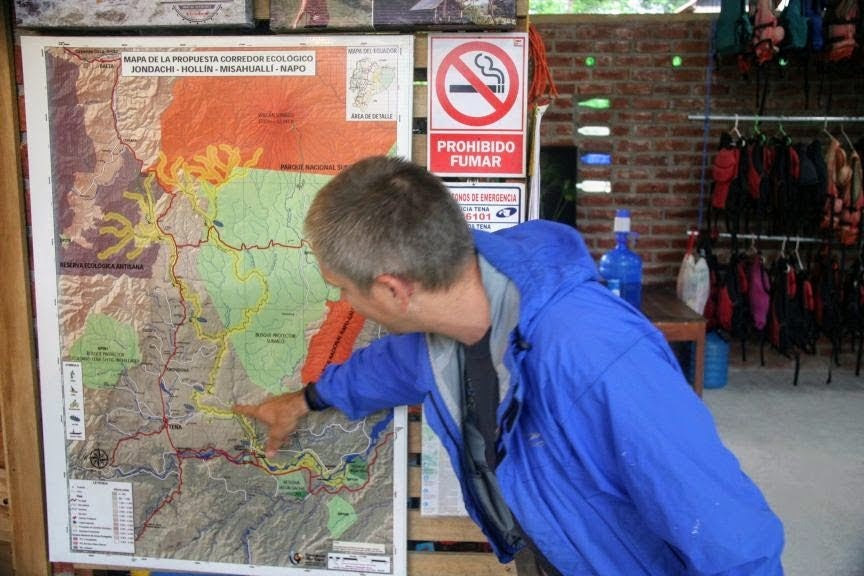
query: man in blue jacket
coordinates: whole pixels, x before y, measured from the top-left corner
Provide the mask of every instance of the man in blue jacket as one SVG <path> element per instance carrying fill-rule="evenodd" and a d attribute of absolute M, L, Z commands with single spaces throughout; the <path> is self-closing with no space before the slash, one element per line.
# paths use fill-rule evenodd
<path fill-rule="evenodd" d="M 441 181 L 422 168 L 398 158 L 372 157 L 342 171 L 317 194 L 305 221 L 306 233 L 324 276 L 360 314 L 385 326 L 393 333 L 354 353 L 346 363 L 327 368 L 318 382 L 255 405 L 238 405 L 234 410 L 269 425 L 267 453 L 272 456 L 310 410 L 334 408 L 355 419 L 395 405 L 425 403 L 426 420 L 443 442 L 461 484 L 467 511 L 481 528 L 501 561 L 508 561 L 527 544 L 546 573 L 572 575 L 782 574 L 783 528 L 758 489 L 742 471 L 736 458 L 723 446 L 707 408 L 690 389 L 662 335 L 636 310 L 598 283 L 595 266 L 579 234 L 567 226 L 535 220 L 495 234 L 469 231 L 460 208 Z"/>

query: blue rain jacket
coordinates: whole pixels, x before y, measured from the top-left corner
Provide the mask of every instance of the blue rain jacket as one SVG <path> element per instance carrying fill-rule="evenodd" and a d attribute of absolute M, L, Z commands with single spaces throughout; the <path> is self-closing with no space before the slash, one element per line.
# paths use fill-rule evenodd
<path fill-rule="evenodd" d="M 708 409 L 690 388 L 664 338 L 641 313 L 597 283 L 596 267 L 579 234 L 569 227 L 545 221 L 533 221 L 493 234 L 474 232 L 479 255 L 518 289 L 518 323 L 508 334 L 503 361 L 510 374 L 499 410 L 499 452 L 504 455 L 496 471 L 502 494 L 521 526 L 545 555 L 564 575 L 782 575 L 780 558 L 784 541 L 782 524 L 732 453 L 723 446 Z M 352 355 L 345 364 L 328 367 L 317 386 L 319 396 L 354 419 L 394 405 L 425 403 L 425 419 L 441 439 L 464 486 L 459 454 L 462 444 L 460 415 L 452 400 L 455 382 L 436 381 L 433 365 L 440 360 L 434 335 L 409 334 L 386 336 Z M 498 546 L 491 527 L 485 526 L 474 502 L 466 499 L 466 509 L 488 537 L 501 561 L 508 562 L 516 551 Z"/>

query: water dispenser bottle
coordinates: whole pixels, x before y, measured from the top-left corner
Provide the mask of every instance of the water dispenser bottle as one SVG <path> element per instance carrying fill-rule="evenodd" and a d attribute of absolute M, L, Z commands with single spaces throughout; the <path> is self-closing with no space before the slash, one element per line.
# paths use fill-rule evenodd
<path fill-rule="evenodd" d="M 619 295 L 635 307 L 639 308 L 641 303 L 642 265 L 641 257 L 630 249 L 628 244 L 630 233 L 630 211 L 625 209 L 620 209 L 615 212 L 614 229 L 616 240 L 616 247 L 603 255 L 600 260 L 599 267 L 599 272 L 603 281 L 611 290 Z"/>

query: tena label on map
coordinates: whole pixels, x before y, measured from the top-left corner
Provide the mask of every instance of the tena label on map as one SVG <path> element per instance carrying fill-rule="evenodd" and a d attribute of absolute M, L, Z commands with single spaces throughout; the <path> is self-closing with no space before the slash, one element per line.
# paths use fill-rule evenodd
<path fill-rule="evenodd" d="M 69 480 L 69 504 L 71 523 L 70 537 L 72 550 L 94 552 L 135 553 L 132 483 L 120 482 Z"/>
<path fill-rule="evenodd" d="M 328 553 L 328 570 L 341 570 L 372 573 L 391 574 L 391 561 L 389 556 L 370 555 L 366 554 L 334 553 Z"/>
<path fill-rule="evenodd" d="M 63 362 L 62 372 L 64 391 L 64 414 L 66 426 L 66 440 L 85 440 L 83 379 L 81 362 Z"/>
<path fill-rule="evenodd" d="M 162 76 L 188 77 L 197 76 L 314 76 L 316 72 L 316 53 L 312 51 L 205 51 L 185 52 L 173 51 L 123 52 L 121 74 L 127 76 L 157 77 Z"/>

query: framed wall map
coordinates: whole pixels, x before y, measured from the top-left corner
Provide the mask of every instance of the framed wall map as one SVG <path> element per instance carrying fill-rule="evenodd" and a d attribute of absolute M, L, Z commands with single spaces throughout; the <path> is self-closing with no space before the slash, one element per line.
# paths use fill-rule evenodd
<path fill-rule="evenodd" d="M 232 412 L 230 407 L 296 389 L 326 366 L 379 335 L 377 328 L 352 311 L 322 279 L 302 232 L 302 217 L 316 191 L 343 167 L 369 154 L 410 155 L 412 37 L 380 34 L 376 36 L 192 38 L 22 37 L 30 177 L 50 560 L 232 574 L 405 573 L 405 415 L 402 409 L 380 413 L 358 422 L 330 413 L 313 414 L 274 459 L 262 454 L 266 430 Z"/>

